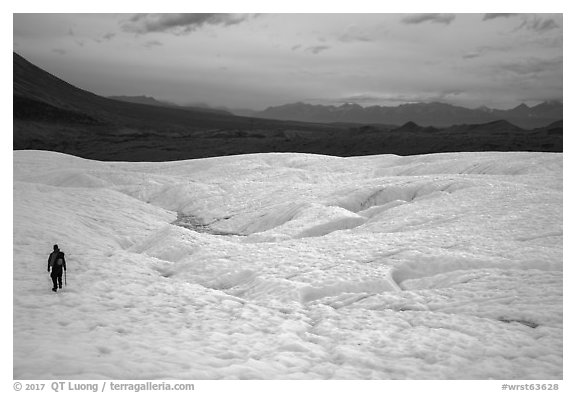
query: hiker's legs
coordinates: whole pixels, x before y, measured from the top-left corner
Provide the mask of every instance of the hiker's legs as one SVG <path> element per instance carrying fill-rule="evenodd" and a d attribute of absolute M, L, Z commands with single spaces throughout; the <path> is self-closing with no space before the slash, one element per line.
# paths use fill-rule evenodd
<path fill-rule="evenodd" d="M 57 276 L 53 274 L 51 274 L 51 278 L 53 283 L 53 289 L 54 291 L 57 287 Z"/>
<path fill-rule="evenodd" d="M 62 286 L 62 274 L 58 275 L 58 285 L 61 290 Z"/>

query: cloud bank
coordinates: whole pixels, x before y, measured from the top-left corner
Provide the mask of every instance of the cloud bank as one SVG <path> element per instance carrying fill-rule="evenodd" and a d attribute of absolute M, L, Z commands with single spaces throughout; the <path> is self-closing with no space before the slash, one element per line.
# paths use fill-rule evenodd
<path fill-rule="evenodd" d="M 314 45 L 316 46 L 311 46 L 307 48 L 306 47 L 306 51 L 310 52 L 316 55 L 323 51 L 330 49 L 330 46 L 326 45 Z"/>
<path fill-rule="evenodd" d="M 525 28 L 526 29 L 537 32 L 547 32 L 547 31 L 560 28 L 560 27 L 553 18 L 549 17 L 533 16 L 533 17 L 525 20 L 518 28 L 519 29 Z"/>
<path fill-rule="evenodd" d="M 436 23 L 440 23 L 448 25 L 456 18 L 454 14 L 427 13 L 425 14 L 415 14 L 404 17 L 401 21 L 405 24 L 419 24 L 427 22 Z"/>
<path fill-rule="evenodd" d="M 188 33 L 198 29 L 206 25 L 218 25 L 227 26 L 241 23 L 249 18 L 249 15 L 245 14 L 202 13 L 189 13 L 187 14 L 136 14 L 132 16 L 127 20 L 123 21 L 122 25 L 123 31 L 133 32 L 143 34 L 154 32 L 165 32 Z"/>
<path fill-rule="evenodd" d="M 518 15 L 517 13 L 486 13 L 488 14 L 484 14 L 483 21 L 491 20 L 499 18 L 507 18 Z"/>

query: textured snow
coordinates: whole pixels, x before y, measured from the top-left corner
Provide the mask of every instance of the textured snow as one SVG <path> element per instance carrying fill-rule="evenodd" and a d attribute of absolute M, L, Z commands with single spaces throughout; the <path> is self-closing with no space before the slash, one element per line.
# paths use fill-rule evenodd
<path fill-rule="evenodd" d="M 14 379 L 563 379 L 563 204 L 562 153 L 453 153 L 403 157 L 390 155 L 345 158 L 300 154 L 259 154 L 162 163 L 97 162 L 51 152 L 15 151 L 13 158 Z M 54 295 L 45 265 L 53 244 L 59 244 L 68 259 L 67 286 Z"/>

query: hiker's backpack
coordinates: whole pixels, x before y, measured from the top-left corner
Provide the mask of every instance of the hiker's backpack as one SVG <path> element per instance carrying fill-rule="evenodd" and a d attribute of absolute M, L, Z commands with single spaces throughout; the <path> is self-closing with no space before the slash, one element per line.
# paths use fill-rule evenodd
<path fill-rule="evenodd" d="M 54 265 L 57 266 L 62 266 L 63 264 L 64 253 L 63 252 L 59 252 L 56 257 L 55 260 Z"/>
<path fill-rule="evenodd" d="M 53 267 L 55 266 L 55 262 L 58 257 L 59 252 L 54 252 L 50 254 L 49 261 L 49 267 Z"/>

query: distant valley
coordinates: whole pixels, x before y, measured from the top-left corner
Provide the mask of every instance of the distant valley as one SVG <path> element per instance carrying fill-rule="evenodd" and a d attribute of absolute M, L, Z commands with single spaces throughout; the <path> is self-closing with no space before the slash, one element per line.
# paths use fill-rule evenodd
<path fill-rule="evenodd" d="M 166 161 L 265 152 L 296 152 L 343 156 L 386 154 L 406 155 L 463 151 L 540 151 L 561 152 L 563 148 L 562 108 L 560 103 L 550 102 L 533 107 L 521 106 L 510 111 L 472 110 L 441 104 L 409 104 L 393 108 L 379 107 L 362 107 L 351 104 L 335 107 L 328 107 L 298 104 L 268 109 L 248 117 L 235 115 L 219 108 L 184 106 L 163 102 L 147 96 L 106 98 L 78 88 L 43 70 L 14 53 L 13 68 L 13 146 L 14 150 L 31 149 L 56 151 L 91 159 L 123 161 Z"/>
<path fill-rule="evenodd" d="M 166 101 L 158 100 L 153 97 L 143 95 L 141 96 L 109 96 L 108 98 L 115 100 L 140 104 L 156 106 L 177 108 L 180 109 L 204 112 L 213 113 L 218 113 L 226 115 L 232 115 L 232 113 L 226 109 L 213 108 L 205 104 L 189 105 L 180 105 Z"/>

